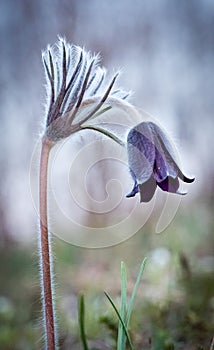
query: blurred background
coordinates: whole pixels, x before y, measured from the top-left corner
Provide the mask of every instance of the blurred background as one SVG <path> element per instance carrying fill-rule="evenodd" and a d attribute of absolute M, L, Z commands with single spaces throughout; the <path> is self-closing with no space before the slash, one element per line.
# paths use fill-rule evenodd
<path fill-rule="evenodd" d="M 120 260 L 126 261 L 129 273 L 129 288 L 132 288 L 140 262 L 147 255 L 148 261 L 131 326 L 133 339 L 137 349 L 209 349 L 214 331 L 214 247 L 213 224 L 214 192 L 213 134 L 214 86 L 214 4 L 212 0 L 195 1 L 145 0 L 90 1 L 58 0 L 35 1 L 23 0 L 0 0 L 1 51 L 0 80 L 1 125 L 0 132 L 0 170 L 0 349 L 41 349 L 41 324 L 37 243 L 37 216 L 32 199 L 29 178 L 31 158 L 43 124 L 45 95 L 44 90 L 44 75 L 40 52 L 49 44 L 54 44 L 60 34 L 70 42 L 84 47 L 88 50 L 101 53 L 102 63 L 111 72 L 118 69 L 123 70 L 118 82 L 126 90 L 134 92 L 130 101 L 156 118 L 172 136 L 178 148 L 185 173 L 196 177 L 195 183 L 188 187 L 188 194 L 182 201 L 174 219 L 164 232 L 158 235 L 154 231 L 160 207 L 156 208 L 142 229 L 126 242 L 107 249 L 91 250 L 72 246 L 55 237 L 56 274 L 59 318 L 60 349 L 81 349 L 77 323 L 77 295 L 81 290 L 86 294 L 87 332 L 91 346 L 97 349 L 114 349 L 117 319 L 103 295 L 103 290 L 107 290 L 114 298 L 118 298 L 120 289 Z M 80 216 L 80 223 L 103 226 L 102 217 L 88 214 Z M 106 170 L 101 167 L 96 176 L 102 180 Z"/>

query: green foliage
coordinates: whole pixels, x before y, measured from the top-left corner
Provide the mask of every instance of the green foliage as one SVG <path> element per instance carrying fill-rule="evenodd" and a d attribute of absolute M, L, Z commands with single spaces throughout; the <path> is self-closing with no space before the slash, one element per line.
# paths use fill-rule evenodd
<path fill-rule="evenodd" d="M 81 293 L 79 296 L 78 303 L 78 309 L 79 321 L 80 337 L 82 342 L 83 348 L 85 350 L 89 350 L 86 337 L 85 330 L 85 308 L 84 297 Z"/>
<path fill-rule="evenodd" d="M 105 292 L 106 297 L 107 297 L 115 311 L 119 319 L 118 333 L 117 346 L 117 350 L 125 350 L 126 348 L 126 340 L 128 340 L 129 345 L 131 349 L 132 350 L 134 349 L 129 333 L 128 329 L 131 316 L 133 309 L 135 299 L 137 290 L 138 288 L 142 277 L 146 262 L 146 259 L 144 259 L 141 265 L 133 291 L 130 300 L 127 305 L 127 280 L 126 267 L 124 263 L 125 262 L 121 262 L 121 305 L 120 312 L 117 308 L 115 304 L 109 295 Z"/>
<path fill-rule="evenodd" d="M 118 310 L 115 304 L 111 298 L 106 291 L 105 294 L 109 301 L 116 313 L 118 317 L 120 322 L 118 328 L 118 344 L 117 348 L 118 350 L 120 349 L 122 350 L 123 343 L 123 339 L 126 337 L 128 340 L 129 345 L 131 349 L 132 350 L 134 350 L 129 334 L 127 327 L 122 316 Z M 120 333 L 120 324 L 121 326 L 122 331 Z"/>
<path fill-rule="evenodd" d="M 143 290 L 138 287 L 138 298 L 133 298 L 135 306 L 132 312 L 127 330 L 136 350 L 176 350 L 214 350 L 210 348 L 214 330 L 214 318 L 213 245 L 214 241 L 213 206 L 210 207 L 210 215 L 201 215 L 202 207 L 198 208 L 199 200 L 196 207 L 192 206 L 182 215 L 177 215 L 169 230 L 160 235 L 154 235 L 149 224 L 130 240 L 116 247 L 94 251 L 74 247 L 54 238 L 55 252 L 58 259 L 56 266 L 56 271 L 58 283 L 57 294 L 61 296 L 60 301 L 56 300 L 57 308 L 60 313 L 59 332 L 60 350 L 67 350 L 72 348 L 76 350 L 84 350 L 80 339 L 78 318 L 76 314 L 77 308 L 77 296 L 81 291 L 85 296 L 85 304 L 84 327 L 89 349 L 109 350 L 117 347 L 119 319 L 115 311 L 101 291 L 107 289 L 121 315 L 121 296 L 123 283 L 118 270 L 118 265 L 121 260 L 126 260 L 126 266 L 136 266 L 139 262 L 139 256 L 148 255 L 148 263 L 144 275 Z M 39 277 L 37 271 L 37 257 L 34 252 L 36 247 L 23 247 L 12 246 L 0 250 L 0 348 L 6 350 L 41 350 L 41 325 Z M 161 247 L 169 252 L 169 259 L 166 265 L 162 266 L 152 260 L 152 253 Z M 133 268 L 127 281 L 127 288 L 126 309 L 128 319 L 129 309 L 134 289 L 135 275 Z M 131 347 L 127 341 L 126 350 Z"/>
<path fill-rule="evenodd" d="M 144 259 L 141 265 L 131 297 L 128 303 L 127 300 L 127 280 L 126 267 L 124 263 L 125 262 L 121 262 L 121 307 L 120 312 L 114 302 L 108 293 L 104 292 L 105 295 L 109 301 L 113 308 L 119 320 L 118 329 L 117 350 L 126 350 L 126 341 L 128 341 L 129 346 L 131 350 L 135 350 L 131 340 L 128 329 L 130 320 L 134 305 L 136 294 L 142 277 L 146 262 L 146 259 Z M 89 350 L 86 337 L 85 328 L 85 308 L 84 297 L 81 293 L 79 296 L 78 303 L 79 326 L 81 342 L 83 346 L 83 350 Z"/>

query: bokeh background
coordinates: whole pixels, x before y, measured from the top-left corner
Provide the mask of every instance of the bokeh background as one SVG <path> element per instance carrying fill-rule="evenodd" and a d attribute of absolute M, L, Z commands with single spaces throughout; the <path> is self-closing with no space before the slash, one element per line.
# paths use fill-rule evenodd
<path fill-rule="evenodd" d="M 155 232 L 156 216 L 160 210 L 158 206 L 146 224 L 129 240 L 115 247 L 97 250 L 89 250 L 73 246 L 55 238 L 57 294 L 57 302 L 60 321 L 59 336 L 61 349 L 81 349 L 77 323 L 77 295 L 81 290 L 86 294 L 87 328 L 90 344 L 98 349 L 114 349 L 117 323 L 116 317 L 103 296 L 103 290 L 107 290 L 117 299 L 120 289 L 120 260 L 127 262 L 131 290 L 140 261 L 147 255 L 148 261 L 132 322 L 132 336 L 137 349 L 209 349 L 214 331 L 214 249 L 213 226 L 214 191 L 213 135 L 214 85 L 214 4 L 212 0 L 150 1 L 130 0 L 104 1 L 94 0 L 84 1 L 64 0 L 58 1 L 0 0 L 1 51 L 0 82 L 1 127 L 0 132 L 0 170 L 0 349 L 41 349 L 41 326 L 37 242 L 37 215 L 33 204 L 29 182 L 29 172 L 32 154 L 42 126 L 44 111 L 44 74 L 41 59 L 41 52 L 48 44 L 54 44 L 58 35 L 93 52 L 101 52 L 102 63 L 110 71 L 121 69 L 120 84 L 123 88 L 134 92 L 130 101 L 156 118 L 174 138 L 187 175 L 195 174 L 196 182 L 188 188 L 189 193 L 182 201 L 175 218 L 165 231 L 158 236 Z M 98 221 L 102 226 L 102 219 L 86 215 L 80 217 L 81 223 Z M 105 169 L 100 168 L 96 176 L 102 179 Z"/>

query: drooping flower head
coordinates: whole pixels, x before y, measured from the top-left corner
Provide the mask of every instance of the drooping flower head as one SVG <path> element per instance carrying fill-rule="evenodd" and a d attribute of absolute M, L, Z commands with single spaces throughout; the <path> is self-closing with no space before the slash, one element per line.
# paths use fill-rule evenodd
<path fill-rule="evenodd" d="M 133 197 L 139 192 L 141 202 L 147 202 L 151 200 L 155 192 L 157 185 L 164 191 L 180 194 L 186 194 L 179 191 L 179 179 L 185 182 L 190 183 L 194 181 L 194 179 L 187 178 L 182 172 L 177 164 L 171 144 L 166 136 L 159 126 L 152 122 L 142 122 L 130 130 L 127 139 L 127 147 L 130 172 L 134 181 L 134 186 L 131 192 L 126 197 Z"/>
<path fill-rule="evenodd" d="M 113 89 L 118 73 L 116 73 L 110 82 L 106 85 L 106 69 L 99 66 L 99 55 L 93 55 L 78 46 L 68 44 L 65 40 L 60 38 L 57 44 L 52 47 L 48 47 L 43 54 L 43 59 L 46 75 L 47 98 L 46 121 L 46 127 L 45 136 L 51 141 L 56 142 L 64 138 L 81 129 L 82 125 L 91 118 L 101 114 L 108 110 L 111 106 L 106 107 L 106 102 L 115 99 L 123 100 L 130 94 L 119 89 Z"/>
<path fill-rule="evenodd" d="M 99 65 L 100 58 L 99 55 L 93 55 L 78 46 L 73 45 L 60 38 L 58 42 L 52 47 L 49 46 L 43 54 L 43 60 L 46 74 L 47 104 L 44 137 L 54 144 L 76 132 L 86 128 L 98 131 L 113 139 L 115 141 L 124 146 L 124 142 L 113 133 L 98 124 L 89 125 L 87 122 L 91 119 L 101 115 L 113 107 L 118 105 L 128 107 L 124 100 L 129 96 L 129 93 L 114 87 L 118 72 L 106 85 L 106 70 Z M 164 191 L 183 194 L 179 190 L 179 178 L 185 182 L 191 182 L 195 180 L 185 177 L 176 162 L 172 148 L 169 141 L 164 133 L 155 123 L 149 122 L 142 122 L 130 130 L 127 140 L 127 147 L 130 172 L 134 181 L 134 186 L 132 191 L 126 197 L 131 197 L 140 191 L 140 197 L 142 202 L 148 202 L 152 197 L 158 185 Z M 134 106 L 129 105 L 129 113 L 134 115 Z"/>

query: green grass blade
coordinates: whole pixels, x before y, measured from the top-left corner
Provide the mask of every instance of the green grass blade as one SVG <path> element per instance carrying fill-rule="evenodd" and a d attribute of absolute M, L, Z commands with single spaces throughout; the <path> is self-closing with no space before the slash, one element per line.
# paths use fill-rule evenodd
<path fill-rule="evenodd" d="M 128 342 L 130 346 L 131 350 L 134 350 L 134 348 L 131 341 L 128 331 L 124 322 L 117 308 L 112 299 L 107 292 L 104 291 L 104 293 L 111 304 L 117 315 L 123 327 L 124 333 L 125 333 L 128 340 Z"/>
<path fill-rule="evenodd" d="M 126 267 L 124 262 L 122 260 L 121 265 L 121 306 L 120 313 L 122 320 L 125 320 L 126 316 L 127 300 L 127 280 Z M 117 349 L 118 350 L 125 350 L 126 336 L 123 326 L 121 322 L 119 322 L 118 330 Z"/>
<path fill-rule="evenodd" d="M 85 350 L 89 350 L 87 343 L 87 341 L 85 331 L 85 310 L 84 295 L 80 294 L 78 300 L 78 316 L 79 320 L 80 336 L 82 342 L 83 348 Z"/>
<path fill-rule="evenodd" d="M 126 318 L 126 322 L 125 323 L 127 328 L 128 328 L 132 311 L 133 309 L 135 298 L 137 291 L 138 288 L 141 281 L 142 277 L 145 267 L 147 259 L 148 258 L 144 258 L 143 262 L 141 264 L 139 271 L 133 291 L 129 302 L 128 307 Z"/>

